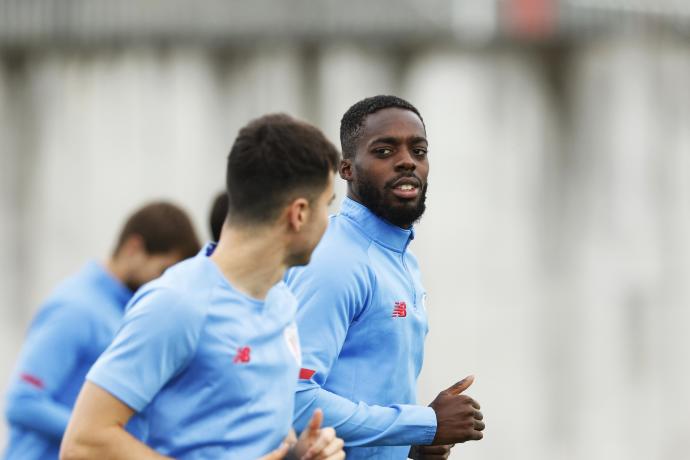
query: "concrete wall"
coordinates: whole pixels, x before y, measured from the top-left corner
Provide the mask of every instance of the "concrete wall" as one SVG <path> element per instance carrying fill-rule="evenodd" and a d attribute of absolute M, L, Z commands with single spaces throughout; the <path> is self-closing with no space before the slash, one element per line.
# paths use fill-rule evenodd
<path fill-rule="evenodd" d="M 413 248 L 420 258 L 429 295 L 431 329 L 420 387 L 420 402 L 427 403 L 442 389 L 470 373 L 478 376 L 469 392 L 482 403 L 488 426 L 484 442 L 457 446 L 453 458 L 554 460 L 679 459 L 689 456 L 690 388 L 690 291 L 684 279 L 690 274 L 690 52 L 688 43 L 669 38 L 600 38 L 559 52 L 496 45 L 480 49 L 428 44 L 412 48 L 366 46 L 345 41 L 306 47 L 276 43 L 229 49 L 186 47 L 35 51 L 0 55 L 0 381 L 6 382 L 29 319 L 54 284 L 92 257 L 106 257 L 126 213 L 147 199 L 170 198 L 187 207 L 204 236 L 211 197 L 222 188 L 225 156 L 238 128 L 251 118 L 269 111 L 285 111 L 318 124 L 336 142 L 340 115 L 356 100 L 377 93 L 395 93 L 410 99 L 423 113 L 428 128 L 431 168 L 428 208 Z"/>

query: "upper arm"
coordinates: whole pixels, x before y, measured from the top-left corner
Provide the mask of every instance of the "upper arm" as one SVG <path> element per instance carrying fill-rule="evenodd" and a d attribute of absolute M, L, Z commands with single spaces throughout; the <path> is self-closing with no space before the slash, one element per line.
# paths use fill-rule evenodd
<path fill-rule="evenodd" d="M 108 392 L 87 381 L 81 391 L 60 448 L 60 459 L 67 460 L 78 460 L 98 458 L 119 459 L 157 460 L 167 458 L 157 453 L 130 435 L 125 431 L 124 426 L 134 413 L 132 409 Z"/>
<path fill-rule="evenodd" d="M 112 343 L 96 362 L 88 374 L 86 379 L 105 390 L 136 411 L 142 410 L 155 396 L 168 380 L 184 368 L 195 352 L 201 327 L 206 314 L 169 289 L 157 289 L 143 295 L 133 303 L 126 313 L 123 324 Z"/>
<path fill-rule="evenodd" d="M 84 437 L 95 433 L 101 429 L 117 426 L 124 427 L 134 413 L 132 409 L 108 392 L 96 385 L 87 381 L 84 385 L 79 395 L 72 414 L 71 420 L 66 437 Z"/>
<path fill-rule="evenodd" d="M 322 386 L 341 350 L 350 326 L 360 315 L 370 300 L 373 282 L 371 273 L 366 264 L 358 263 L 343 266 L 342 260 L 337 253 L 322 254 L 306 267 L 290 274 L 288 283 L 299 302 L 297 318 L 304 368 L 315 372 L 309 376 L 312 381 Z"/>

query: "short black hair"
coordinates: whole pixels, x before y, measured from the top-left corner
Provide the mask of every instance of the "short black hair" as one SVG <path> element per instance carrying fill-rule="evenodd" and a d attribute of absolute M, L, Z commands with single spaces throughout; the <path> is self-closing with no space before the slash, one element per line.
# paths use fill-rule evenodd
<path fill-rule="evenodd" d="M 114 253 L 115 255 L 130 236 L 137 235 L 142 238 L 146 252 L 151 255 L 168 253 L 173 251 L 178 252 L 182 258 L 188 258 L 194 256 L 200 249 L 200 243 L 190 218 L 186 212 L 179 207 L 169 202 L 157 201 L 148 204 L 140 208 L 129 217 L 120 233 Z"/>
<path fill-rule="evenodd" d="M 213 241 L 219 241 L 222 227 L 227 217 L 228 209 L 228 199 L 227 192 L 221 191 L 214 199 L 209 217 L 209 225 Z"/>
<path fill-rule="evenodd" d="M 349 108 L 342 117 L 340 127 L 340 134 L 341 146 L 344 158 L 351 158 L 355 155 L 357 139 L 367 116 L 383 109 L 392 108 L 398 108 L 414 112 L 420 119 L 424 125 L 423 119 L 417 108 L 407 101 L 396 96 L 390 95 L 377 95 L 359 101 Z"/>
<path fill-rule="evenodd" d="M 315 198 L 326 186 L 328 182 L 329 172 L 336 172 L 341 157 L 337 149 L 319 129 L 305 122 L 297 120 L 285 114 L 269 114 L 254 120 L 239 131 L 228 157 L 226 183 L 228 195 L 228 217 L 231 222 L 255 224 L 266 223 L 273 221 L 282 207 L 302 192 L 310 200 Z"/>

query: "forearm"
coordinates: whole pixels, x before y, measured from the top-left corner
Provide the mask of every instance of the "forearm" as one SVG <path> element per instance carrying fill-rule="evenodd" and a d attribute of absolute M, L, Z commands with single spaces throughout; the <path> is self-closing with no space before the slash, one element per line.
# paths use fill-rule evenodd
<path fill-rule="evenodd" d="M 313 386 L 297 392 L 295 426 L 299 428 L 304 427 L 310 416 L 317 407 L 324 411 L 324 426 L 334 427 L 339 437 L 343 439 L 347 447 L 364 446 L 393 446 L 397 445 L 430 444 L 433 440 L 436 429 L 436 418 L 433 409 L 428 407 L 408 405 L 394 405 L 388 406 L 368 405 L 362 402 L 356 403 L 336 394 L 327 391 L 317 386 Z"/>
<path fill-rule="evenodd" d="M 66 429 L 69 419 L 71 411 L 69 407 L 51 399 L 46 395 L 42 394 L 40 395 L 16 395 L 10 398 L 6 412 L 9 423 L 37 432 L 45 436 L 58 440 L 62 438 Z"/>
<path fill-rule="evenodd" d="M 170 458 L 156 452 L 135 438 L 119 425 L 106 428 L 78 432 L 69 428 L 62 443 L 60 454 L 60 460 L 87 460 L 91 459 L 108 460 L 157 460 Z"/>

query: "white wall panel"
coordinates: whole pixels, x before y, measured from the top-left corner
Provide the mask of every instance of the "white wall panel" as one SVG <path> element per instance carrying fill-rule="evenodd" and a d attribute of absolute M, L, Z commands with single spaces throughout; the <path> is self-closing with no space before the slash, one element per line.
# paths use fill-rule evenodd
<path fill-rule="evenodd" d="M 542 58 L 549 53 L 495 45 L 479 51 L 450 46 L 366 46 L 359 42 L 335 42 L 305 46 L 276 43 L 236 48 L 158 47 L 33 51 L 0 62 L 0 388 L 4 388 L 27 322 L 54 284 L 92 257 L 106 257 L 125 215 L 148 199 L 169 198 L 189 209 L 204 239 L 208 233 L 206 219 L 211 198 L 223 185 L 226 153 L 240 126 L 265 112 L 284 111 L 317 123 L 337 145 L 342 112 L 359 99 L 379 93 L 394 93 L 410 99 L 424 115 L 430 142 L 431 171 L 427 214 L 423 217 L 413 249 L 420 259 L 428 292 L 431 327 L 419 393 L 421 403 L 428 403 L 438 391 L 470 373 L 478 377 L 469 393 L 481 401 L 488 425 L 485 441 L 455 447 L 454 459 L 613 460 L 681 459 L 690 455 L 687 430 L 690 425 L 690 308 L 690 85 L 690 47 L 668 38 L 623 38 L 596 39 L 567 51 L 556 61 Z"/>

